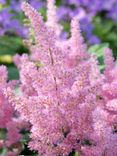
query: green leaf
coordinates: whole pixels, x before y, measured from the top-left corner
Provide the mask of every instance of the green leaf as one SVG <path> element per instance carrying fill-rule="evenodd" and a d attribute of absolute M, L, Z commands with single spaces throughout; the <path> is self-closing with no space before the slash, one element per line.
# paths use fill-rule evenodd
<path fill-rule="evenodd" d="M 9 55 L 14 55 L 18 50 L 22 44 L 22 39 L 18 37 L 14 36 L 16 37 L 12 36 L 14 37 L 10 36 L 3 36 L 1 37 L 0 38 L 0 55 L 11 54 Z"/>
<path fill-rule="evenodd" d="M 47 19 L 46 12 L 46 8 L 40 8 L 39 11 L 43 17 L 44 21 L 48 20 Z"/>
<path fill-rule="evenodd" d="M 97 16 L 96 16 L 93 21 L 94 26 L 95 25 L 94 29 L 94 33 L 99 36 L 102 37 L 107 37 L 105 36 L 104 35 L 108 34 L 111 30 L 113 26 L 114 22 L 110 20 L 102 19 L 101 17 Z"/>
<path fill-rule="evenodd" d="M 58 6 L 62 5 L 62 0 L 57 0 L 56 2 L 56 6 Z"/>
<path fill-rule="evenodd" d="M 18 69 L 14 66 L 9 66 L 8 69 L 8 76 L 9 80 L 15 80 L 19 79 L 19 74 Z"/>
<path fill-rule="evenodd" d="M 0 151 L 0 156 L 6 156 L 7 152 L 7 148 L 3 148 L 2 151 L 1 153 Z"/>
<path fill-rule="evenodd" d="M 7 133 L 6 129 L 0 129 L 0 140 L 5 140 L 6 138 L 6 133 Z"/>
<path fill-rule="evenodd" d="M 109 45 L 108 43 L 101 43 L 103 44 L 99 44 L 91 46 L 88 50 L 88 52 L 94 54 L 98 57 L 103 56 L 104 49 L 110 46 Z"/>
<path fill-rule="evenodd" d="M 99 14 L 93 18 L 93 22 L 94 28 L 93 33 L 100 39 L 102 43 L 106 43 L 105 42 L 110 44 L 110 47 L 113 51 L 114 56 L 116 59 L 117 55 L 117 51 L 116 53 L 117 47 L 117 34 L 116 36 L 117 32 L 117 22 L 105 17 L 101 16 L 101 14 Z"/>
<path fill-rule="evenodd" d="M 94 54 L 96 55 L 99 62 L 99 67 L 102 72 L 104 68 L 104 49 L 110 46 L 109 45 L 108 43 L 102 43 L 104 44 L 95 45 L 91 46 L 88 50 L 89 53 Z"/>
<path fill-rule="evenodd" d="M 71 156 L 79 156 L 81 155 L 77 152 L 76 152 Z"/>
<path fill-rule="evenodd" d="M 70 28 L 70 24 L 68 22 L 62 21 L 61 20 L 61 24 L 63 27 L 65 32 L 69 32 Z"/>

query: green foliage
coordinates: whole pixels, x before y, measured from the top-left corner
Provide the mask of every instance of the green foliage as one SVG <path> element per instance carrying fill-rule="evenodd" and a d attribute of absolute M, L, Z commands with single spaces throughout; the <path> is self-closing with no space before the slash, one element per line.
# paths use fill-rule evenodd
<path fill-rule="evenodd" d="M 7 152 L 7 148 L 4 148 L 0 150 L 0 156 L 6 156 Z"/>
<path fill-rule="evenodd" d="M 71 156 L 80 156 L 78 152 L 76 152 Z"/>
<path fill-rule="evenodd" d="M 24 149 L 20 154 L 20 155 L 29 156 L 41 156 L 39 155 L 35 152 L 34 151 L 30 151 L 30 150 L 27 145 L 27 144 L 24 145 Z"/>
<path fill-rule="evenodd" d="M 63 26 L 65 32 L 69 32 L 70 28 L 70 23 L 63 21 L 61 21 L 61 25 Z"/>
<path fill-rule="evenodd" d="M 61 5 L 62 1 L 63 0 L 56 0 L 56 5 L 59 6 Z"/>
<path fill-rule="evenodd" d="M 16 67 L 12 65 L 10 66 L 8 66 L 8 76 L 9 80 L 14 80 L 17 79 L 15 80 L 19 79 L 19 73 Z"/>
<path fill-rule="evenodd" d="M 97 45 L 99 44 L 91 46 L 88 50 L 88 52 L 96 55 L 99 62 L 100 70 L 103 71 L 104 67 L 104 49 L 110 46 L 109 45 L 108 43 L 104 43 L 102 44 L 101 44 Z"/>
<path fill-rule="evenodd" d="M 103 18 L 100 16 L 96 16 L 93 21 L 94 26 L 95 30 L 94 28 L 94 34 L 95 34 L 101 39 L 101 43 L 109 43 L 109 47 L 112 48 L 114 56 L 115 57 L 117 57 L 117 22 L 115 22 L 110 19 Z"/>
<path fill-rule="evenodd" d="M 0 55 L 1 55 L 5 54 L 3 55 L 7 54 L 14 55 L 19 48 L 22 44 L 21 39 L 20 39 L 16 37 L 8 36 L 4 36 L 0 37 Z"/>
<path fill-rule="evenodd" d="M 6 129 L 0 128 L 0 140 L 2 140 L 6 139 L 6 131 L 7 133 Z"/>
<path fill-rule="evenodd" d="M 12 57 L 17 53 L 21 54 L 23 53 L 27 53 L 28 51 L 28 49 L 24 46 L 21 38 L 13 35 L 7 36 L 9 35 L 4 35 L 6 36 L 1 36 L 0 39 L 0 64 L 4 64 L 7 65 L 8 69 L 8 75 L 10 80 L 15 79 L 19 79 L 19 74 L 17 68 L 13 65 L 12 61 Z"/>
<path fill-rule="evenodd" d="M 46 12 L 46 8 L 40 8 L 39 11 L 43 17 L 44 21 L 48 20 L 47 19 Z"/>
<path fill-rule="evenodd" d="M 0 39 L 0 55 L 5 55 L 6 54 L 13 55 L 17 53 L 21 53 L 20 54 L 25 52 L 29 52 L 28 51 L 23 45 L 22 39 L 20 37 L 9 35 L 11 36 L 4 35 L 6 36 L 1 36 Z"/>

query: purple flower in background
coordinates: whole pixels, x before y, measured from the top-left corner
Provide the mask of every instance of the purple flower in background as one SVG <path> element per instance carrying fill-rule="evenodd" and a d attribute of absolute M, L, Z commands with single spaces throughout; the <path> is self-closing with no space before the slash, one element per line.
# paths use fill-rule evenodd
<path fill-rule="evenodd" d="M 2 34 L 2 33 L 6 31 L 6 30 L 9 26 L 10 22 L 11 14 L 10 15 L 7 9 L 3 9 L 0 13 L 0 27 L 2 31 L 3 32 L 0 32 L 1 36 Z M 3 29 L 4 30 L 2 30 L 2 29 Z"/>
<path fill-rule="evenodd" d="M 10 12 L 6 9 L 3 9 L 0 13 L 0 23 L 4 22 L 3 23 L 3 25 L 6 26 L 9 24 L 10 20 L 10 19 L 12 16 L 12 15 L 8 13 Z"/>
<path fill-rule="evenodd" d="M 44 7 L 45 3 L 40 0 L 29 0 L 29 2 L 31 5 L 32 6 L 36 9 L 40 9 L 40 8 Z"/>
<path fill-rule="evenodd" d="M 18 12 L 21 11 L 21 0 L 14 0 L 10 1 L 10 6 L 9 6 L 11 10 Z"/>
<path fill-rule="evenodd" d="M 0 13 L 0 35 L 4 35 L 4 33 L 9 32 L 7 31 L 14 32 L 18 35 L 24 37 L 25 35 L 25 31 L 23 30 L 25 30 L 18 20 L 13 18 L 14 16 L 14 14 L 9 13 L 9 10 L 7 9 L 3 9 Z"/>
<path fill-rule="evenodd" d="M 117 21 L 117 5 L 113 7 L 112 10 L 110 10 L 109 14 L 108 12 L 108 17 L 112 18 L 113 20 Z"/>
<path fill-rule="evenodd" d="M 101 12 L 105 12 L 105 17 L 110 18 L 115 21 L 117 21 L 117 0 L 108 0 L 108 3 L 107 0 L 74 0 L 65 0 L 63 3 L 62 7 L 59 8 L 59 17 L 64 20 L 70 21 L 70 20 L 72 17 L 77 15 L 79 20 L 81 23 L 81 28 L 85 34 L 85 35 L 87 39 L 90 44 L 97 43 L 99 43 L 99 39 L 93 34 L 94 27 L 92 23 L 92 21 L 93 17 L 97 15 L 97 14 Z"/>
<path fill-rule="evenodd" d="M 7 2 L 4 0 L 0 0 L 0 4 L 5 4 Z"/>
<path fill-rule="evenodd" d="M 74 16 L 77 16 L 81 24 L 81 28 L 83 32 L 85 32 L 86 39 L 91 43 L 89 44 L 98 43 L 99 43 L 99 39 L 93 34 L 93 31 L 95 27 L 93 26 L 92 21 L 93 17 L 97 15 L 97 14 L 101 12 L 105 12 L 105 17 L 110 18 L 115 21 L 117 21 L 117 0 L 107 0 L 65 0 L 61 2 L 61 4 L 58 9 L 58 17 L 60 21 L 68 22 L 69 23 Z M 5 9 L 3 8 L 0 13 L 0 35 L 4 35 L 7 32 L 12 31 L 21 36 L 24 37 L 26 36 L 26 28 L 22 26 L 22 25 L 16 17 L 18 17 L 20 20 L 21 22 L 22 18 L 20 15 L 22 16 L 20 12 L 21 10 L 21 4 L 22 0 L 12 0 L 10 1 L 10 5 L 7 6 L 7 1 L 3 0 L 0 0 L 1 5 L 2 4 L 6 4 L 5 7 Z M 45 7 L 45 0 L 27 0 L 29 4 L 35 8 L 35 9 L 39 9 Z M 64 34 L 61 36 L 67 36 L 66 34 L 64 35 Z"/>
<path fill-rule="evenodd" d="M 12 32 L 24 38 L 27 36 L 27 31 L 26 29 L 20 22 L 16 17 L 21 16 L 19 15 L 21 11 L 21 4 L 22 0 L 14 0 L 10 1 L 10 5 L 7 4 L 7 1 L 3 0 L 0 0 L 1 5 L 2 4 L 6 4 L 5 8 L 1 9 L 0 14 L 0 36 L 1 36 L 8 32 Z M 29 2 L 33 7 L 37 9 L 42 8 L 44 3 L 42 1 L 38 0 L 29 0 Z"/>

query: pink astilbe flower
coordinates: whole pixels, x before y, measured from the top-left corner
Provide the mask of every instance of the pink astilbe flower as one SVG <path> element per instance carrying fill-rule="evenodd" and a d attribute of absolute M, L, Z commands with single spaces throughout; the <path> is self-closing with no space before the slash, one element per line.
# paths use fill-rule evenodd
<path fill-rule="evenodd" d="M 16 82 L 7 82 L 8 76 L 7 70 L 5 66 L 0 66 L 0 130 L 1 136 L 3 135 L 4 137 L 1 137 L 0 140 L 0 149 L 5 148 L 7 148 L 7 152 L 6 155 L 10 155 L 9 154 L 11 151 L 12 155 L 16 156 L 21 152 L 22 146 L 20 142 L 20 140 L 22 137 L 22 135 L 20 133 L 21 129 L 22 129 L 27 126 L 22 126 L 22 124 L 26 123 L 17 115 L 16 111 L 11 104 L 12 103 L 9 103 L 7 99 L 4 95 L 4 91 L 7 87 L 11 87 L 13 89 L 16 84 Z M 15 146 L 17 145 L 18 143 L 20 146 L 16 148 Z M 15 152 L 14 150 L 15 148 Z"/>
<path fill-rule="evenodd" d="M 59 19 L 58 18 L 56 10 L 57 10 L 56 6 L 53 4 L 55 4 L 55 0 L 47 0 L 47 23 L 46 21 L 47 26 L 48 26 L 54 30 L 56 34 L 56 35 L 60 36 L 62 30 L 62 26 L 59 25 L 61 24 L 58 24 Z"/>
<path fill-rule="evenodd" d="M 112 55 L 112 50 L 108 48 L 106 48 L 104 52 L 105 60 L 104 59 L 105 67 L 105 74 L 106 76 L 112 78 L 110 76 L 112 75 L 109 75 L 109 72 L 113 69 L 115 65 L 113 56 Z"/>
<path fill-rule="evenodd" d="M 15 107 L 26 121 L 29 121 L 32 125 L 29 145 L 30 149 L 38 151 L 39 154 L 46 156 L 67 156 L 76 151 L 82 156 L 117 156 L 117 112 L 116 114 L 117 107 L 116 100 L 117 95 L 113 88 L 117 81 L 113 73 L 117 71 L 117 67 L 113 66 L 112 57 L 108 49 L 105 60 L 106 68 L 109 71 L 101 74 L 98 66 L 98 62 L 95 56 L 90 56 L 87 52 L 87 50 L 80 32 L 79 24 L 76 17 L 71 21 L 71 38 L 67 40 L 65 44 L 62 43 L 55 32 L 55 29 L 51 29 L 48 25 L 44 23 L 40 14 L 27 3 L 22 3 L 22 9 L 31 21 L 35 34 L 35 45 L 31 45 L 31 54 L 29 58 L 28 55 L 18 56 L 14 59 L 19 68 L 21 85 L 20 84 L 21 95 L 19 96 L 15 95 L 12 88 L 8 87 L 5 92 L 5 93 L 9 100 Z M 51 4 L 53 9 L 53 1 L 49 4 Z M 54 15 L 49 13 L 49 17 Z M 60 46 L 64 44 L 64 48 Z M 111 75 L 112 80 L 109 79 Z M 57 22 L 53 20 L 52 22 Z"/>
<path fill-rule="evenodd" d="M 82 56 L 85 52 L 85 57 L 86 55 L 86 46 L 87 45 L 83 44 L 84 40 L 82 36 L 81 37 L 80 26 L 78 22 L 77 15 L 76 18 L 75 16 L 71 22 L 71 34 L 72 34 L 71 38 L 71 42 L 72 48 L 71 55 L 74 55 L 76 57 L 78 54 L 79 59 L 83 57 Z"/>

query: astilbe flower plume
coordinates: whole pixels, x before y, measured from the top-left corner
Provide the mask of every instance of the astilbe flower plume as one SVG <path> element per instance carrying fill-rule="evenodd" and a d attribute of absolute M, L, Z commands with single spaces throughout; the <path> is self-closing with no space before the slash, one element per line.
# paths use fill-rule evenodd
<path fill-rule="evenodd" d="M 23 128 L 26 128 L 26 125 L 29 125 L 21 119 L 16 111 L 11 104 L 12 103 L 9 103 L 7 99 L 4 95 L 4 89 L 6 89 L 8 87 L 15 88 L 16 82 L 7 82 L 8 77 L 7 74 L 7 70 L 5 66 L 0 66 L 0 135 L 0 149 L 6 148 L 7 149 L 6 156 L 16 156 L 20 153 L 22 149 L 22 145 L 20 141 L 22 138 L 22 136 L 20 132 Z"/>
<path fill-rule="evenodd" d="M 64 43 L 58 38 L 58 33 L 55 32 L 57 24 L 57 20 L 52 21 L 53 25 L 51 26 L 44 23 L 40 14 L 27 3 L 22 3 L 22 9 L 31 21 L 35 34 L 35 43 L 29 43 L 31 52 L 30 58 L 26 54 L 20 57 L 18 56 L 15 57 L 15 62 L 18 66 L 20 73 L 20 79 L 21 83 L 20 88 L 21 92 L 21 96 L 16 96 L 10 87 L 6 89 L 5 93 L 9 100 L 20 113 L 25 120 L 30 122 L 32 126 L 31 131 L 31 140 L 29 144 L 30 149 L 38 151 L 39 154 L 47 156 L 66 156 L 71 155 L 75 150 L 82 156 L 117 156 L 117 135 L 116 131 L 117 127 L 117 94 L 115 88 L 117 82 L 115 74 L 117 72 L 117 68 L 114 64 L 110 49 L 105 49 L 105 70 L 104 74 L 100 73 L 96 56 L 92 56 L 87 53 L 87 49 L 83 41 L 80 31 L 79 24 L 76 17 L 73 18 L 71 22 L 71 38 Z M 55 9 L 49 12 L 49 16 L 55 15 Z M 47 22 L 51 24 L 51 20 Z M 55 3 L 51 3 L 52 6 Z M 54 6 L 50 7 L 54 9 Z"/>

